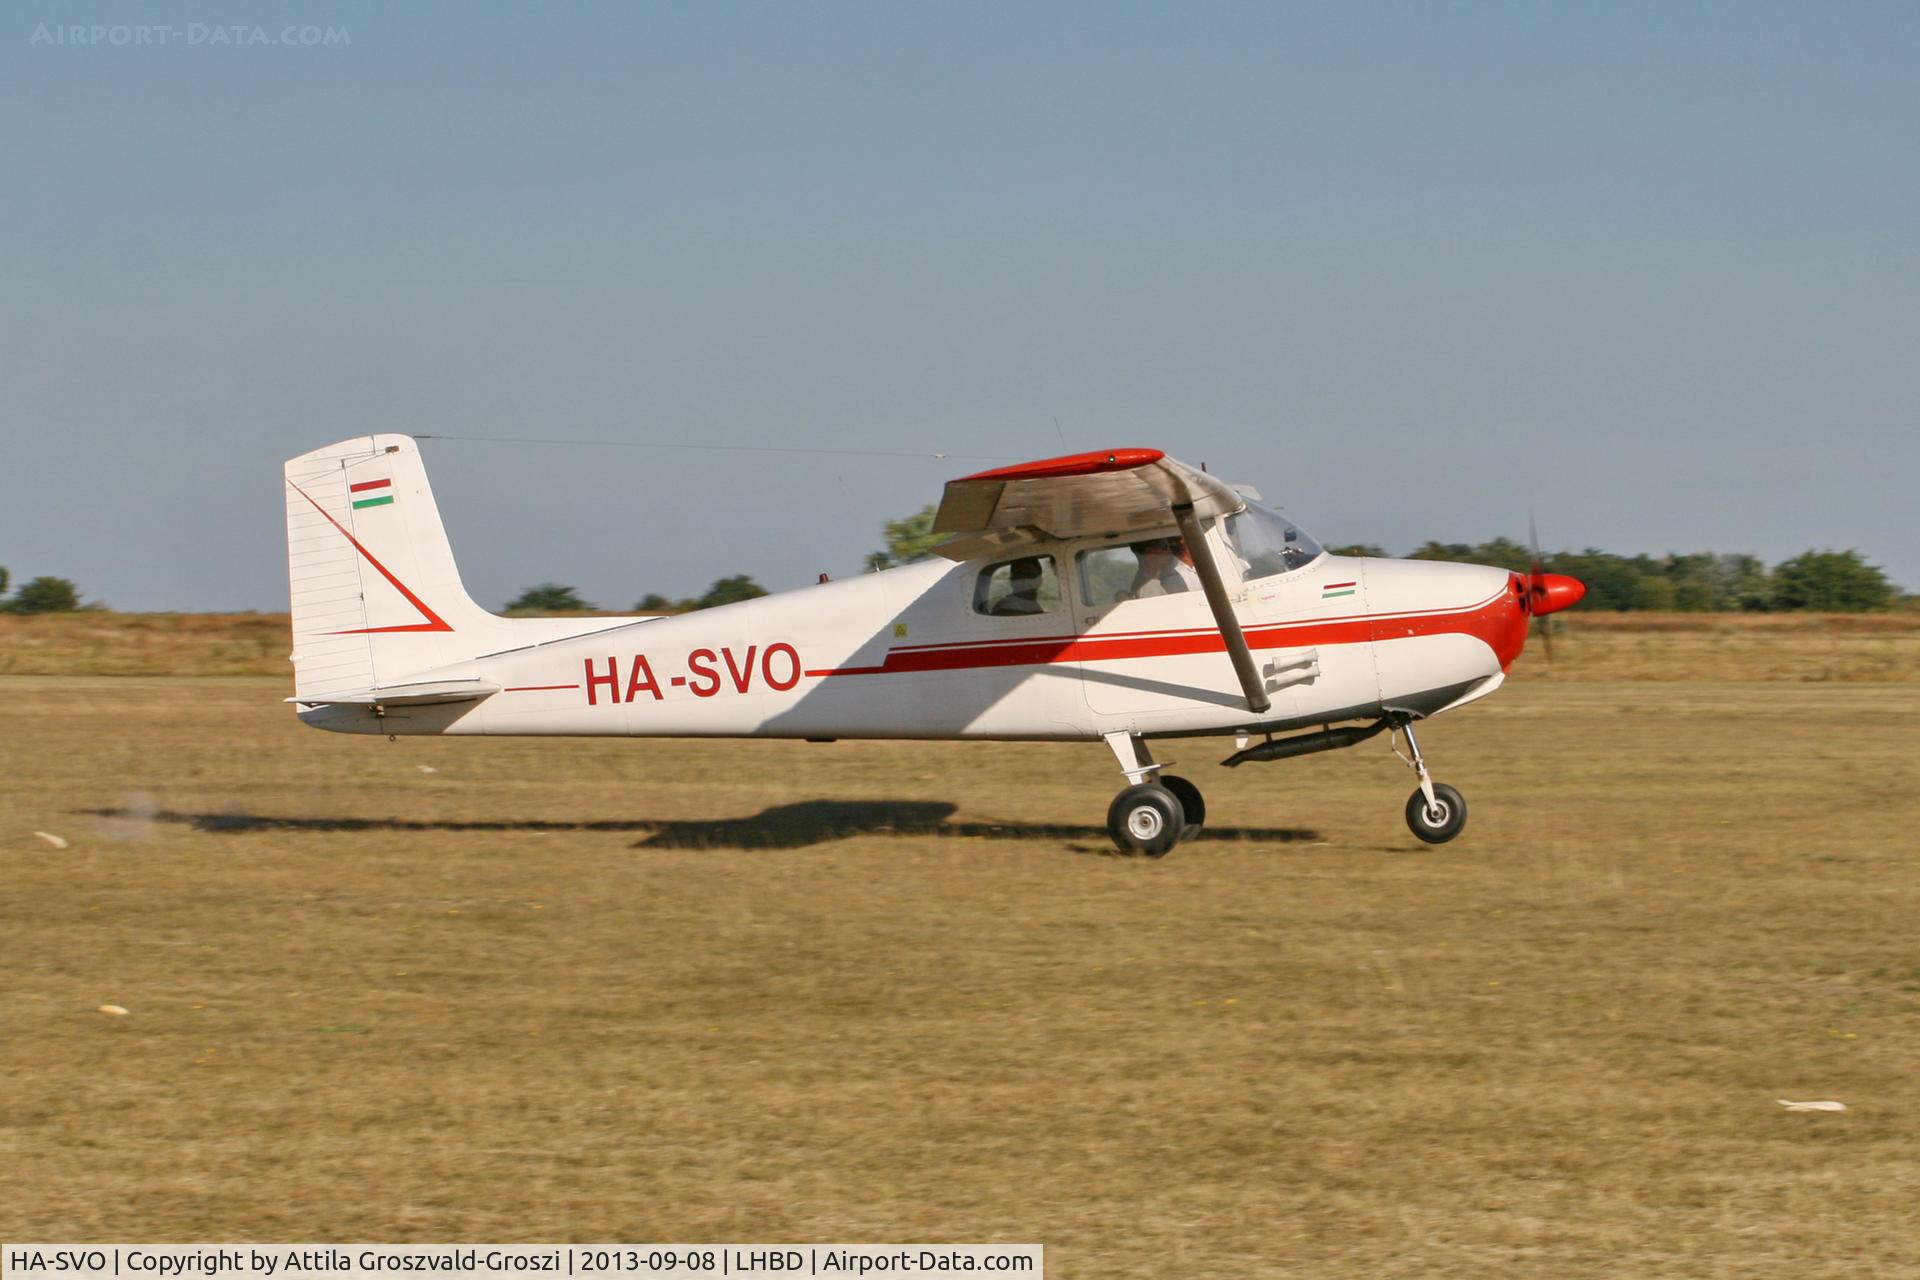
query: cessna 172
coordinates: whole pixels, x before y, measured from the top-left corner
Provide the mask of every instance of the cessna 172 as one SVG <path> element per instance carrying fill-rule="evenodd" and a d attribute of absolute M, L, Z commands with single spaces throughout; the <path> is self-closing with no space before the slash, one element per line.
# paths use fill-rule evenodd
<path fill-rule="evenodd" d="M 1417 838 L 1437 844 L 1459 835 L 1468 811 L 1458 790 L 1430 778 L 1413 723 L 1493 693 L 1524 645 L 1530 620 L 1577 602 L 1585 588 L 1569 576 L 1480 566 L 1331 555 L 1254 494 L 1150 449 L 1111 449 L 986 471 L 949 482 L 933 528 L 948 535 L 934 559 L 679 616 L 506 619 L 480 608 L 463 589 L 415 440 L 399 434 L 354 437 L 285 463 L 296 705 L 305 724 L 350 733 L 1106 741 L 1128 783 L 1109 807 L 1108 828 L 1118 848 L 1159 856 L 1199 830 L 1207 815 L 1200 788 L 1153 762 L 1150 742 L 1177 737 L 1234 736 L 1230 766 L 1350 746 L 1384 732 L 1401 736 L 1418 783 L 1405 808 Z"/>

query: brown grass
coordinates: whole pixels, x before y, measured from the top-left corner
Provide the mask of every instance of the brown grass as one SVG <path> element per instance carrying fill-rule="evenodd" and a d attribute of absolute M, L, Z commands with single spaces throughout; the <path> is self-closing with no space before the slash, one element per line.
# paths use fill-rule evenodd
<path fill-rule="evenodd" d="M 1697 680 L 1824 682 L 1920 682 L 1920 611 L 1874 615 L 1574 614 L 1557 617 L 1551 671 L 1536 637 L 1515 669 L 1516 679 Z M 0 675 L 276 676 L 290 682 L 288 620 L 284 614 L 199 615 L 84 613 L 27 617 L 0 615 Z"/>
<path fill-rule="evenodd" d="M 285 614 L 125 614 L 91 610 L 72 613 L 23 616 L 0 614 L 0 675 L 185 676 L 280 676 L 291 684 L 289 617 Z"/>
<path fill-rule="evenodd" d="M 1040 1240 L 1056 1276 L 1920 1276 L 1911 1206 L 1920 1202 L 1920 966 L 1917 960 L 1920 685 L 1581 682 L 1556 673 L 1434 723 L 1422 744 L 1474 807 L 1467 835 L 1440 851 L 1417 846 L 1398 817 L 1411 780 L 1380 744 L 1281 765 L 1217 770 L 1218 743 L 1171 752 L 1209 792 L 1214 835 L 1157 862 L 1110 857 L 1098 822 L 1118 777 L 1099 747 L 349 739 L 305 731 L 282 705 L 284 679 L 0 679 L 0 1026 L 0 1239 L 163 1240 Z M 1844 1100 L 1845 1115 L 1788 1115 L 1777 1098 Z"/>

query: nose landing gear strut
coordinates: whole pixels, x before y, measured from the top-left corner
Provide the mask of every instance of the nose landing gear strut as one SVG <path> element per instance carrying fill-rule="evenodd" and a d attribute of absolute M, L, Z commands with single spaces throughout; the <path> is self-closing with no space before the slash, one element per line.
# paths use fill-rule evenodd
<path fill-rule="evenodd" d="M 1406 738 L 1408 754 L 1402 755 L 1396 745 L 1394 754 L 1416 772 L 1420 784 L 1407 801 L 1405 813 L 1408 826 L 1416 837 L 1429 844 L 1443 844 L 1455 838 L 1465 826 L 1467 815 L 1466 804 L 1459 791 L 1449 785 L 1432 781 L 1409 720 L 1402 720 L 1395 726 Z"/>

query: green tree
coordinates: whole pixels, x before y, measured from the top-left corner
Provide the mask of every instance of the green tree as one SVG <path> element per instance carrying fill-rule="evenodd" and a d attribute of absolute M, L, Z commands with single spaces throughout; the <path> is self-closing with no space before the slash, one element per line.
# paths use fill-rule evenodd
<path fill-rule="evenodd" d="M 504 607 L 507 613 L 565 613 L 591 611 L 596 607 L 581 598 L 576 588 L 558 583 L 547 582 L 528 588 Z"/>
<path fill-rule="evenodd" d="M 1857 551 L 1807 551 L 1774 567 L 1774 606 L 1781 609 L 1832 612 L 1860 612 L 1886 610 L 1892 606 L 1896 594 L 1881 568 L 1866 563 Z"/>
<path fill-rule="evenodd" d="M 1430 541 L 1411 551 L 1406 558 L 1420 560 L 1433 560 L 1490 565 L 1524 573 L 1531 568 L 1533 556 L 1527 547 L 1509 538 L 1501 537 L 1476 545 Z"/>
<path fill-rule="evenodd" d="M 1674 608 L 1683 611 L 1724 611 L 1764 609 L 1771 606 L 1772 584 L 1764 564 L 1752 555 L 1725 555 L 1708 552 L 1672 554 L 1665 560 L 1665 574 L 1674 591 Z"/>
<path fill-rule="evenodd" d="M 1499 537 L 1472 548 L 1469 558 L 1471 562 L 1504 568 L 1510 571 L 1525 573 L 1531 569 L 1533 562 L 1533 553 L 1528 547 L 1510 538 Z"/>
<path fill-rule="evenodd" d="M 1434 560 L 1458 562 L 1472 562 L 1475 548 L 1467 544 L 1448 544 L 1430 541 L 1409 552 L 1406 558 L 1418 560 Z"/>
<path fill-rule="evenodd" d="M 6 594 L 10 580 L 10 576 L 8 571 L 4 566 L 0 566 L 0 597 Z"/>
<path fill-rule="evenodd" d="M 1666 579 L 1673 596 L 1673 609 L 1690 612 L 1717 611 L 1727 608 L 1716 567 L 1716 558 L 1711 553 L 1669 554 L 1665 565 Z"/>
<path fill-rule="evenodd" d="M 1360 557 L 1388 558 L 1386 550 L 1377 544 L 1350 544 L 1326 548 L 1333 555 Z"/>
<path fill-rule="evenodd" d="M 1668 612 L 1676 610 L 1678 597 L 1675 585 L 1664 576 L 1643 573 L 1634 580 L 1629 597 L 1632 609 L 1640 611 Z"/>
<path fill-rule="evenodd" d="M 935 508 L 930 505 L 913 515 L 884 523 L 883 530 L 887 546 L 885 550 L 873 553 L 867 558 L 866 565 L 871 571 L 928 559 L 933 553 L 933 549 L 948 535 L 932 532 Z"/>
<path fill-rule="evenodd" d="M 1729 608 L 1747 611 L 1763 611 L 1772 607 L 1774 589 L 1771 573 L 1758 557 L 1748 554 L 1716 555 L 1716 570 L 1722 581 Z"/>
<path fill-rule="evenodd" d="M 24 583 L 5 605 L 7 611 L 20 614 L 34 614 L 75 611 L 81 608 L 78 590 L 73 582 L 62 578 L 41 576 Z"/>
<path fill-rule="evenodd" d="M 675 602 L 657 593 L 648 593 L 634 606 L 635 612 L 658 613 L 674 611 L 682 607 L 685 602 Z"/>
<path fill-rule="evenodd" d="M 765 596 L 768 592 L 756 583 L 749 575 L 741 574 L 716 580 L 706 593 L 693 603 L 692 607 L 698 609 L 708 608 Z"/>

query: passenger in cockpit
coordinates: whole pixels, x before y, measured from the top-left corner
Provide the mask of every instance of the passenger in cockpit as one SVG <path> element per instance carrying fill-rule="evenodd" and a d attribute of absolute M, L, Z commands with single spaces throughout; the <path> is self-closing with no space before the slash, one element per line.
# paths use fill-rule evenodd
<path fill-rule="evenodd" d="M 1011 562 L 1008 568 L 1008 591 L 987 610 L 993 616 L 1022 616 L 1042 613 L 1046 611 L 1038 597 L 1044 574 L 1044 565 L 1040 557 L 1028 557 Z"/>

